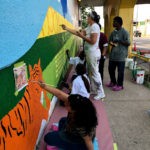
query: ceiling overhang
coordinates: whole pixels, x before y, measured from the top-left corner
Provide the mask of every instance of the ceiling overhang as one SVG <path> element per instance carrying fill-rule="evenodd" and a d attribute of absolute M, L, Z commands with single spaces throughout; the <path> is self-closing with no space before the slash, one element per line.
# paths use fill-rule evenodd
<path fill-rule="evenodd" d="M 103 6 L 105 0 L 81 0 L 80 2 L 80 6 L 85 7 L 89 7 L 93 6 L 94 7 L 99 6 Z"/>
<path fill-rule="evenodd" d="M 107 3 L 107 0 L 77 0 L 80 1 L 80 6 L 85 7 L 89 7 L 93 6 L 94 7 L 99 6 L 103 6 L 106 1 Z M 135 4 L 150 4 L 150 0 L 137 0 L 137 3 Z"/>
<path fill-rule="evenodd" d="M 137 4 L 150 4 L 150 0 L 137 0 Z"/>

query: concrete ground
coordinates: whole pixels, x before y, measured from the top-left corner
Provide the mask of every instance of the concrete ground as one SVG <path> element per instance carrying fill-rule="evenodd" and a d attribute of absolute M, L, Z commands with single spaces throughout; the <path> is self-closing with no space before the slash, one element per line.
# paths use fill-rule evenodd
<path fill-rule="evenodd" d="M 118 146 L 118 150 L 150 150 L 150 117 L 147 113 L 147 110 L 150 109 L 150 89 L 149 89 L 142 85 L 138 85 L 132 82 L 131 77 L 131 71 L 127 69 L 126 68 L 125 75 L 124 90 L 119 92 L 115 92 L 108 88 L 104 86 L 105 91 L 106 95 L 105 107 L 108 117 L 113 136 L 114 143 L 115 142 L 116 142 Z M 107 69 L 108 65 L 108 61 L 106 61 L 105 67 L 104 84 L 108 82 L 109 81 L 109 77 Z"/>

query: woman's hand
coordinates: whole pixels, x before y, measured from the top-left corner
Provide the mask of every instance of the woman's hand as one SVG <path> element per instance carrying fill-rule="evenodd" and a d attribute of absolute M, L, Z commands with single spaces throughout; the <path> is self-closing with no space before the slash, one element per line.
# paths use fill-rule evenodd
<path fill-rule="evenodd" d="M 62 29 L 67 31 L 73 34 L 82 38 L 84 37 L 82 33 L 83 32 L 78 31 L 74 29 L 72 29 L 63 24 L 59 26 L 63 27 L 62 28 Z"/>
<path fill-rule="evenodd" d="M 46 84 L 42 81 L 38 81 L 39 84 L 41 88 L 45 88 Z"/>
<path fill-rule="evenodd" d="M 50 93 L 54 95 L 59 99 L 65 102 L 68 101 L 68 97 L 69 95 L 62 91 L 56 88 L 50 86 L 43 82 L 39 80 L 38 83 L 41 87 L 42 88 L 49 92 Z"/>
<path fill-rule="evenodd" d="M 86 36 L 86 31 L 82 29 L 80 30 L 79 30 L 82 34 L 82 35 Z"/>
<path fill-rule="evenodd" d="M 62 24 L 63 25 L 60 25 L 64 31 L 65 30 L 67 29 L 66 25 Z"/>
<path fill-rule="evenodd" d="M 109 43 L 111 46 L 117 47 L 119 45 L 117 43 L 113 43 L 111 40 Z"/>
<path fill-rule="evenodd" d="M 79 31 L 76 31 L 77 35 L 78 36 L 82 38 L 83 37 L 83 33 Z"/>

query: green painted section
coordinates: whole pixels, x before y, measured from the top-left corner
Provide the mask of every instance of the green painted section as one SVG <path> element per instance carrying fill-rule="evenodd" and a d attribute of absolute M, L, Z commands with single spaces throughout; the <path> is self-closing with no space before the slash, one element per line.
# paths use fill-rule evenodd
<path fill-rule="evenodd" d="M 78 43 L 77 42 L 74 37 L 75 36 L 73 36 L 68 39 L 68 40 L 57 54 L 53 59 L 53 60 L 46 68 L 43 72 L 43 76 L 46 83 L 48 83 L 53 86 L 56 87 L 60 85 L 58 84 L 61 79 L 64 78 L 65 74 L 69 64 L 68 63 L 66 55 L 66 49 L 69 49 L 70 51 L 71 56 L 74 56 L 76 52 Z"/>
<path fill-rule="evenodd" d="M 67 66 L 65 51 L 66 49 L 70 49 L 71 51 L 71 56 L 74 56 L 76 52 L 78 45 L 77 47 L 78 40 L 73 36 L 72 36 L 68 33 L 61 33 L 59 34 L 43 38 L 37 40 L 28 52 L 16 62 L 10 66 L 2 70 L 0 70 L 0 92 L 1 90 L 0 97 L 0 119 L 12 109 L 16 106 L 16 105 L 21 99 L 24 94 L 25 88 L 19 92 L 17 96 L 15 96 L 15 83 L 13 71 L 14 64 L 24 61 L 27 65 L 27 68 L 29 64 L 33 66 L 38 63 L 39 57 L 41 61 L 41 65 L 43 72 L 44 80 L 49 84 L 58 85 L 59 81 L 63 78 L 65 74 L 67 69 L 68 64 Z M 45 101 L 44 104 L 42 105 L 45 105 Z"/>
<path fill-rule="evenodd" d="M 23 65 L 24 63 L 24 61 L 14 64 L 14 67 L 19 67 Z"/>

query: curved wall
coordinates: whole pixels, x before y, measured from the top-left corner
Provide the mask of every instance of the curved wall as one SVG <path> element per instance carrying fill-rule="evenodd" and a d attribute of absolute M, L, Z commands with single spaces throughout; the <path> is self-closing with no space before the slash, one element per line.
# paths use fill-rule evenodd
<path fill-rule="evenodd" d="M 44 91 L 35 83 L 30 81 L 43 80 L 49 84 L 56 86 L 59 85 L 59 81 L 63 78 L 67 69 L 68 65 L 65 53 L 66 49 L 70 49 L 71 56 L 74 56 L 78 47 L 78 39 L 61 29 L 59 25 L 63 23 L 71 27 L 76 26 L 78 17 L 77 7 L 78 9 L 77 3 L 73 0 L 64 1 L 60 0 L 52 1 L 54 0 L 48 0 L 28 1 L 30 0 L 23 1 L 14 0 L 13 2 L 8 0 L 9 1 L 2 1 L 0 7 L 0 23 L 1 27 L 0 36 L 0 61 L 0 111 L 0 150 L 8 150 L 12 149 L 17 150 L 33 150 L 35 146 L 42 124 L 48 120 L 48 113 L 51 108 L 51 102 L 52 96 L 45 91 Z M 27 64 L 28 80 L 29 78 L 28 85 L 16 95 L 15 87 L 15 83 L 13 71 L 14 65 L 22 61 Z"/>

